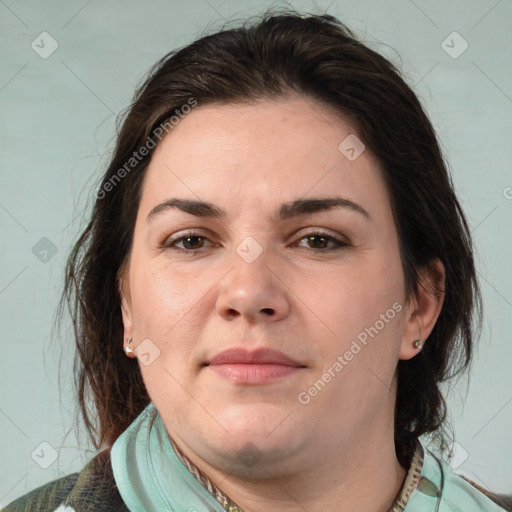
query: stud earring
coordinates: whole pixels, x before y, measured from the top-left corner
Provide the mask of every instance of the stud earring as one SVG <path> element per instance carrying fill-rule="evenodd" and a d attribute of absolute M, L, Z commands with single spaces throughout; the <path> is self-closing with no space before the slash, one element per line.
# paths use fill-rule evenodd
<path fill-rule="evenodd" d="M 417 318 L 415 318 L 417 322 L 418 326 L 419 339 L 413 341 L 413 346 L 416 350 L 417 349 L 422 347 L 421 332 L 421 328 Z"/>
<path fill-rule="evenodd" d="M 132 337 L 129 337 L 127 341 L 127 345 L 124 347 L 124 351 L 127 357 L 131 358 L 135 358 L 136 356 L 133 349 L 131 347 Z"/>

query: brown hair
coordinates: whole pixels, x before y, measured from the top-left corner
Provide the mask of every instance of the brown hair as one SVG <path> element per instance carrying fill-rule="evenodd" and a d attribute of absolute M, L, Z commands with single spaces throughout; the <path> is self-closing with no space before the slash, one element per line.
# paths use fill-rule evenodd
<path fill-rule="evenodd" d="M 118 284 L 120 272 L 130 250 L 143 177 L 153 150 L 136 161 L 130 160 L 136 152 L 158 133 L 158 127 L 192 100 L 201 105 L 220 103 L 244 103 L 296 93 L 318 100 L 338 112 L 356 128 L 358 136 L 378 161 L 387 187 L 398 232 L 407 298 L 411 298 L 421 285 L 420 272 L 438 257 L 445 267 L 445 294 L 443 308 L 428 341 L 416 357 L 398 362 L 398 385 L 395 416 L 395 435 L 397 458 L 405 467 L 411 457 L 415 439 L 424 434 L 435 434 L 445 448 L 446 404 L 439 385 L 468 368 L 471 360 L 475 311 L 481 323 L 481 298 L 476 278 L 469 230 L 456 196 L 433 128 L 417 97 L 391 62 L 358 40 L 346 26 L 330 15 L 302 15 L 290 9 L 280 12 L 267 11 L 255 21 L 207 35 L 180 49 L 171 52 L 157 62 L 137 91 L 120 127 L 114 152 L 99 189 L 90 220 L 69 256 L 60 308 L 66 303 L 72 316 L 77 349 L 76 380 L 80 409 L 88 432 L 96 447 L 112 444 L 149 402 L 137 361 L 126 357 L 122 351 L 123 331 Z"/>

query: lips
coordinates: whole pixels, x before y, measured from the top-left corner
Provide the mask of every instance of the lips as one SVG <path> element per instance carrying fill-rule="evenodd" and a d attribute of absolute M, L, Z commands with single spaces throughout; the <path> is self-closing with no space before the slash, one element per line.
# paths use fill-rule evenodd
<path fill-rule="evenodd" d="M 206 365 L 218 365 L 241 364 L 251 364 L 260 365 L 273 364 L 294 367 L 305 367 L 287 355 L 279 351 L 271 349 L 263 348 L 251 351 L 243 348 L 233 348 L 221 352 L 206 362 Z"/>
<path fill-rule="evenodd" d="M 263 348 L 251 351 L 244 348 L 232 348 L 219 353 L 204 364 L 205 368 L 212 371 L 219 376 L 239 385 L 262 385 L 271 383 L 301 372 L 299 371 L 306 367 L 282 352 L 271 349 Z"/>

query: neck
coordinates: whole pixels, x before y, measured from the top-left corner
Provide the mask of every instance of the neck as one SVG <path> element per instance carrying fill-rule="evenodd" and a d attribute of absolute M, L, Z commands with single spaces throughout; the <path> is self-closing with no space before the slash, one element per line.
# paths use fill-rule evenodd
<path fill-rule="evenodd" d="M 209 464 L 181 442 L 178 449 L 195 466 L 224 494 L 228 496 L 246 512 L 260 512 L 276 509 L 285 512 L 301 509 L 313 512 L 342 509 L 347 512 L 358 512 L 362 510 L 370 512 L 388 512 L 392 507 L 403 485 L 408 468 L 402 468 L 396 457 L 392 427 L 385 436 L 365 431 L 357 442 L 352 441 L 339 444 L 334 451 L 332 444 L 324 457 L 316 456 L 313 471 L 309 463 L 306 469 L 299 471 L 300 465 L 287 461 L 287 467 L 297 468 L 293 473 L 284 471 L 282 467 L 260 467 L 258 473 L 250 470 L 226 473 L 214 465 Z"/>

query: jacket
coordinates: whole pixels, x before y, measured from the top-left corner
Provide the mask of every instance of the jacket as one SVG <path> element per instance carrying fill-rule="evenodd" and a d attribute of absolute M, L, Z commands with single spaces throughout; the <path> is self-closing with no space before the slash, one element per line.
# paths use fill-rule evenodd
<path fill-rule="evenodd" d="M 110 458 L 110 449 L 105 449 L 92 458 L 84 467 L 82 471 L 68 475 L 41 486 L 22 496 L 8 505 L 0 512 L 51 512 L 55 511 L 64 512 L 129 512 L 119 493 L 114 478 Z"/>
<path fill-rule="evenodd" d="M 109 449 L 105 449 L 92 458 L 84 467 L 81 472 L 74 473 L 53 481 L 33 490 L 17 499 L 5 507 L 1 512 L 129 512 L 118 490 L 113 474 Z M 494 494 L 490 493 L 465 477 L 461 476 L 477 490 L 486 495 L 506 511 L 512 511 L 512 497 Z M 480 512 L 471 510 L 462 510 L 459 512 Z"/>

